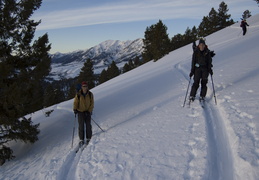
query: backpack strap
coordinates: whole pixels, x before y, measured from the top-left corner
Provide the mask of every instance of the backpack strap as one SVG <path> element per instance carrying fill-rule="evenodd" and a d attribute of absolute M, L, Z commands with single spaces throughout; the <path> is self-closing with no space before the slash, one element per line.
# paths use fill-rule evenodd
<path fill-rule="evenodd" d="M 88 91 L 90 99 L 91 101 L 92 99 L 92 92 L 90 91 Z M 77 95 L 78 100 L 80 100 L 80 94 L 79 93 L 75 94 Z"/>
<path fill-rule="evenodd" d="M 92 100 L 92 92 L 90 90 L 89 93 L 90 100 Z"/>

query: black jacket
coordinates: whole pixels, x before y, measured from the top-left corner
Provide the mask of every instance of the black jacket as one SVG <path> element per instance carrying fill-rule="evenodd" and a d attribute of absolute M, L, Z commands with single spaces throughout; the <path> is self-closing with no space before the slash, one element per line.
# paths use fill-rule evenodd
<path fill-rule="evenodd" d="M 200 51 L 198 47 L 194 52 L 192 58 L 192 65 L 191 72 L 193 72 L 194 74 L 195 68 L 200 68 L 207 69 L 209 73 L 210 72 L 212 71 L 212 60 L 210 52 L 206 47 L 204 50 L 205 51 Z"/>
<path fill-rule="evenodd" d="M 242 21 L 240 27 L 244 28 L 245 30 L 247 25 L 248 26 L 250 26 L 246 23 L 248 22 Z"/>

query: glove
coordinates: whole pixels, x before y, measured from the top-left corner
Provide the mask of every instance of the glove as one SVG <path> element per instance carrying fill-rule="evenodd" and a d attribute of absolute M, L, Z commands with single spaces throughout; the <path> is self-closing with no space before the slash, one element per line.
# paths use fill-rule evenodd
<path fill-rule="evenodd" d="M 74 109 L 74 114 L 77 115 L 78 111 L 77 109 Z"/>
<path fill-rule="evenodd" d="M 214 57 L 216 55 L 214 51 L 210 51 L 211 58 L 212 57 Z"/>
<path fill-rule="evenodd" d="M 189 75 L 190 79 L 194 74 L 194 72 L 192 70 Z"/>
<path fill-rule="evenodd" d="M 212 76 L 213 74 L 213 70 L 211 68 L 209 72 Z"/>

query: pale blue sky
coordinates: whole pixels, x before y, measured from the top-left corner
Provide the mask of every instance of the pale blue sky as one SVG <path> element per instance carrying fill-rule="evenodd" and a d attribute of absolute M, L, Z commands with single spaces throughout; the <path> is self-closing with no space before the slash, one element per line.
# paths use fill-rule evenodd
<path fill-rule="evenodd" d="M 147 27 L 157 23 L 160 18 L 168 29 L 167 31 L 170 38 L 179 33 L 183 34 L 187 27 L 192 28 L 195 24 L 196 28 L 202 20 L 203 16 L 207 16 L 213 6 L 217 11 L 222 0 L 140 0 L 43 0 L 42 6 L 34 14 L 32 18 L 35 20 L 41 19 L 42 23 L 37 28 L 35 36 L 36 38 L 46 33 L 49 35 L 49 40 L 52 45 L 51 53 L 59 52 L 63 53 L 87 49 L 109 39 L 116 40 L 134 40 L 138 38 L 144 38 L 144 34 Z M 254 15 L 259 13 L 259 8 L 255 1 L 251 0 L 225 0 L 224 2 L 228 5 L 229 13 L 234 21 L 239 21 L 244 11 L 249 10 Z"/>

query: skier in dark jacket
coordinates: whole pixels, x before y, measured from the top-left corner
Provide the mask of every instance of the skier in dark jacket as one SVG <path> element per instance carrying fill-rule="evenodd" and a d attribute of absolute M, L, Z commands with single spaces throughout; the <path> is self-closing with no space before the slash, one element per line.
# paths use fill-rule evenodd
<path fill-rule="evenodd" d="M 245 19 L 241 21 L 240 27 L 242 27 L 243 33 L 243 37 L 245 35 L 247 31 L 247 27 L 245 26 L 249 26 L 246 21 Z"/>
<path fill-rule="evenodd" d="M 78 130 L 80 142 L 79 144 L 81 147 L 84 143 L 85 135 L 85 129 L 86 131 L 86 143 L 87 145 L 90 141 L 92 136 L 91 116 L 94 106 L 94 98 L 92 92 L 89 91 L 87 82 L 83 81 L 81 85 L 82 85 L 82 89 L 77 93 L 74 99 L 73 109 L 75 114 L 78 114 Z"/>
<path fill-rule="evenodd" d="M 189 99 L 191 100 L 189 101 L 194 101 L 195 99 L 196 93 L 200 83 L 201 83 L 201 89 L 200 96 L 200 100 L 204 100 L 205 97 L 207 92 L 207 86 L 208 78 L 209 74 L 213 75 L 212 66 L 212 61 L 211 54 L 206 45 L 204 40 L 200 38 L 198 48 L 194 50 L 192 58 L 192 65 L 190 75 L 189 74 L 190 78 L 194 75 L 194 82 L 192 86 Z"/>

